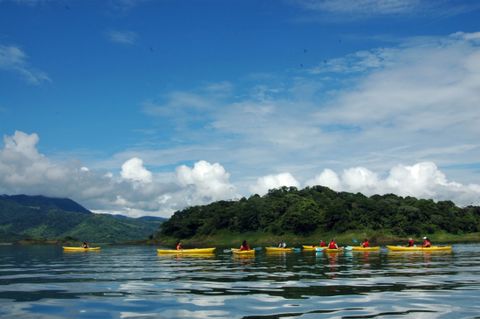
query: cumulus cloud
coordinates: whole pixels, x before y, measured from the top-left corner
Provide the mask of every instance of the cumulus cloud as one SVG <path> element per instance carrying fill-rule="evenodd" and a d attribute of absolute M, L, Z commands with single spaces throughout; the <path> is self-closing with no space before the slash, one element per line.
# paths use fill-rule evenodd
<path fill-rule="evenodd" d="M 0 69 L 13 72 L 17 74 L 30 84 L 35 85 L 39 85 L 45 82 L 50 82 L 51 80 L 45 72 L 33 68 L 27 63 L 28 58 L 24 51 L 19 48 L 19 47 L 11 45 L 10 46 L 0 45 Z"/>
<path fill-rule="evenodd" d="M 419 198 L 431 198 L 437 200 L 453 200 L 459 205 L 467 205 L 473 203 L 479 205 L 480 185 L 476 184 L 465 185 L 457 182 L 449 181 L 444 173 L 432 162 L 422 162 L 412 165 L 397 165 L 390 169 L 390 170 L 385 178 L 380 178 L 378 174 L 364 167 L 345 168 L 340 176 L 332 170 L 327 169 L 315 178 L 306 182 L 307 186 L 320 185 L 329 187 L 337 191 L 360 192 L 366 195 L 394 193 L 400 196 L 413 196 Z"/>
<path fill-rule="evenodd" d="M 309 186 L 320 185 L 328 187 L 333 190 L 337 191 L 341 190 L 341 184 L 339 176 L 332 170 L 330 169 L 324 169 L 321 174 L 318 175 L 311 179 L 306 182 L 306 186 Z"/>
<path fill-rule="evenodd" d="M 134 157 L 125 162 L 122 166 L 120 174 L 125 179 L 137 182 L 148 183 L 152 183 L 152 173 L 143 166 L 143 162 L 140 158 Z"/>
<path fill-rule="evenodd" d="M 17 131 L 11 136 L 4 136 L 4 146 L 0 151 L 0 194 L 24 194 L 35 195 L 39 194 L 57 197 L 69 197 L 79 202 L 95 212 L 114 213 L 120 213 L 134 217 L 145 215 L 169 216 L 172 212 L 192 205 L 205 204 L 215 200 L 235 198 L 236 194 L 234 186 L 229 182 L 229 173 L 218 163 L 212 164 L 206 161 L 199 161 L 191 168 L 185 165 L 181 166 L 175 171 L 164 173 L 154 173 L 146 169 L 142 159 L 138 157 L 133 157 L 127 160 L 122 164 L 117 173 L 91 169 L 76 162 L 65 162 L 57 163 L 39 152 L 37 148 L 40 139 L 38 135 Z"/>
<path fill-rule="evenodd" d="M 268 190 L 278 188 L 284 186 L 288 186 L 299 187 L 300 183 L 288 172 L 277 174 L 264 176 L 257 179 L 256 184 L 250 187 L 251 192 L 257 194 L 262 195 L 267 194 Z"/>
<path fill-rule="evenodd" d="M 217 163 L 211 164 L 205 161 L 200 161 L 194 164 L 193 168 L 183 165 L 176 169 L 176 173 L 177 179 L 181 186 L 188 187 L 192 186 L 195 190 L 195 194 L 210 201 L 235 197 L 235 190 L 234 186 L 230 184 L 229 180 L 230 174 L 225 171 L 224 167 Z"/>
<path fill-rule="evenodd" d="M 138 36 L 135 32 L 129 31 L 122 31 L 110 30 L 106 32 L 107 39 L 108 38 L 111 42 L 115 43 L 127 45 L 131 45 L 135 44 L 136 41 Z"/>

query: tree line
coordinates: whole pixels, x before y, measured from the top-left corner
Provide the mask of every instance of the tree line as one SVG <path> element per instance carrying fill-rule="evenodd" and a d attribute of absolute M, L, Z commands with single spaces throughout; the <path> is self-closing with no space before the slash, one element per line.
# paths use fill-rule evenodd
<path fill-rule="evenodd" d="M 167 221 L 162 224 L 159 235 L 181 238 L 189 238 L 195 235 L 211 235 L 221 230 L 228 230 L 234 232 L 261 231 L 279 235 L 290 233 L 301 235 L 307 235 L 317 230 L 327 232 L 344 233 L 350 231 L 384 230 L 402 236 L 423 234 L 443 231 L 454 234 L 480 232 L 480 206 L 457 207 L 452 201 L 434 201 L 430 199 L 419 199 L 409 196 L 403 197 L 392 194 L 367 196 L 360 193 L 336 192 L 324 186 L 314 186 L 299 190 L 294 187 L 283 187 L 271 190 L 264 196 L 254 195 L 234 201 L 218 201 L 207 205 L 193 206 L 177 212 Z"/>

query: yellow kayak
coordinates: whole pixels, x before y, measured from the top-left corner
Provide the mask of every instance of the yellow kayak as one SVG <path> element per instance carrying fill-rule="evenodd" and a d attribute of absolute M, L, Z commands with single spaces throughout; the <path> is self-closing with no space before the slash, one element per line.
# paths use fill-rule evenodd
<path fill-rule="evenodd" d="M 380 250 L 380 246 L 365 247 L 357 246 L 353 246 L 352 249 L 352 251 L 366 251 L 364 252 L 373 251 L 378 251 Z"/>
<path fill-rule="evenodd" d="M 325 252 L 330 253 L 334 253 L 343 252 L 343 248 L 334 249 L 326 248 L 322 250 Z"/>
<path fill-rule="evenodd" d="M 311 245 L 302 245 L 303 250 L 310 250 L 314 251 L 317 246 Z"/>
<path fill-rule="evenodd" d="M 272 247 L 265 247 L 266 252 L 292 252 L 293 250 L 293 248 L 288 248 Z"/>
<path fill-rule="evenodd" d="M 387 245 L 387 248 L 392 251 L 425 251 L 423 252 L 430 251 L 450 251 L 452 250 L 452 246 L 433 246 L 429 247 L 415 246 L 412 247 L 400 246 Z"/>
<path fill-rule="evenodd" d="M 196 248 L 192 249 L 182 249 L 178 250 L 170 249 L 157 249 L 157 253 L 160 254 L 212 254 L 215 250 L 217 248 Z"/>
<path fill-rule="evenodd" d="M 63 250 L 68 251 L 97 251 L 101 249 L 101 247 L 88 247 L 90 248 L 79 247 L 63 246 Z"/>
<path fill-rule="evenodd" d="M 232 253 L 233 253 L 237 255 L 248 255 L 250 256 L 255 255 L 255 251 L 254 249 L 246 250 L 242 250 L 235 248 L 233 248 L 231 249 Z"/>

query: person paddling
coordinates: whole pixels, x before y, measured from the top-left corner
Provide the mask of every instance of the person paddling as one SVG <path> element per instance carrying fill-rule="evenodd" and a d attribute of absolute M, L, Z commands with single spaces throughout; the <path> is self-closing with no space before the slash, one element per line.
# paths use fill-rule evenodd
<path fill-rule="evenodd" d="M 337 244 L 334 239 L 332 239 L 329 244 L 328 247 L 330 249 L 339 249 L 338 245 Z"/>
<path fill-rule="evenodd" d="M 414 245 L 414 240 L 410 237 L 407 244 L 407 247 L 414 247 L 415 243 Z"/>
<path fill-rule="evenodd" d="M 326 247 L 327 246 L 325 242 L 326 241 L 321 240 L 319 244 L 320 247 Z"/>
<path fill-rule="evenodd" d="M 240 250 L 242 251 L 246 250 L 250 250 L 250 246 L 248 244 L 246 240 L 243 240 L 242 245 L 241 243 Z"/>
<path fill-rule="evenodd" d="M 88 243 L 84 241 L 82 245 L 83 248 L 89 248 L 89 247 Z"/>
<path fill-rule="evenodd" d="M 366 237 L 362 243 L 361 242 L 361 247 L 366 248 L 370 247 L 370 246 L 369 242 L 367 238 Z"/>
<path fill-rule="evenodd" d="M 427 238 L 429 237 L 423 237 L 423 242 L 422 246 L 425 248 L 427 248 L 431 247 L 431 243 L 429 239 Z"/>
<path fill-rule="evenodd" d="M 178 241 L 176 244 L 176 250 L 180 250 L 183 249 L 181 241 Z"/>

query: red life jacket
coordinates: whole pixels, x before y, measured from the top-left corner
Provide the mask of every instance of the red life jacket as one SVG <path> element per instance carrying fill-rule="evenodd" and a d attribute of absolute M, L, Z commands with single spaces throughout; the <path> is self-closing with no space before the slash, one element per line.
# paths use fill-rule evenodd
<path fill-rule="evenodd" d="M 369 243 L 370 242 L 366 241 L 362 243 L 362 247 L 366 248 L 369 247 Z"/>
<path fill-rule="evenodd" d="M 329 244 L 328 248 L 331 249 L 337 249 L 338 247 L 334 241 L 331 241 Z"/>

